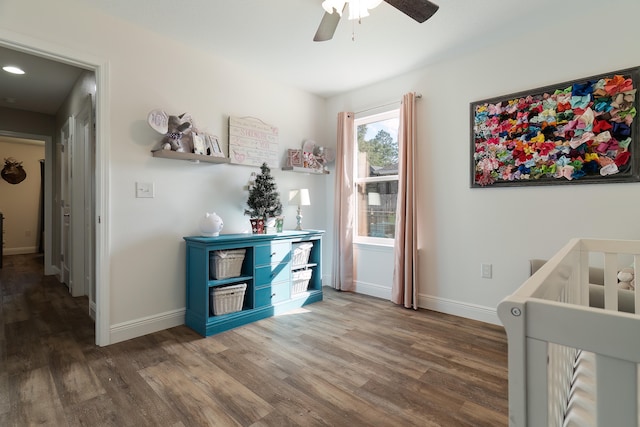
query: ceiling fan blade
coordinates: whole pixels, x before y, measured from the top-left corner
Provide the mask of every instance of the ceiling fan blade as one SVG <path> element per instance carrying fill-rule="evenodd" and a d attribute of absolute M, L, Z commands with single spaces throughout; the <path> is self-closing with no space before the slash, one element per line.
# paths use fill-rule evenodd
<path fill-rule="evenodd" d="M 384 1 L 397 9 L 418 22 L 421 23 L 425 21 L 435 14 L 439 8 L 439 6 L 427 0 L 384 0 Z"/>
<path fill-rule="evenodd" d="M 315 35 L 313 41 L 326 41 L 332 39 L 337 27 L 341 17 L 337 12 L 331 13 L 325 12 Z"/>

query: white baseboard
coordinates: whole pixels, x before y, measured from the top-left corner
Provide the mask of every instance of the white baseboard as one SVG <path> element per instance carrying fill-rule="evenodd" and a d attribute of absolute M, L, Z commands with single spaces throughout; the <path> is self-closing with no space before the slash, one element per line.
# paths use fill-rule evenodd
<path fill-rule="evenodd" d="M 496 309 L 484 306 L 425 295 L 420 293 L 418 296 L 418 307 L 474 320 L 497 325 L 502 325 L 498 318 Z M 388 300 L 391 300 L 391 288 L 375 284 L 358 281 L 356 281 L 356 293 L 362 294 Z"/>
<path fill-rule="evenodd" d="M 38 253 L 38 248 L 34 246 L 34 247 L 9 248 L 4 248 L 3 253 L 5 255 L 12 255 L 31 254 Z"/>
<path fill-rule="evenodd" d="M 159 314 L 112 325 L 110 329 L 110 343 L 112 344 L 184 324 L 185 309 L 179 309 Z M 422 308 L 497 325 L 502 325 L 498 318 L 496 310 L 489 307 L 419 294 L 418 299 L 418 306 Z M 391 296 L 391 288 L 369 283 L 356 282 L 356 292 L 367 295 L 389 300 Z"/>
<path fill-rule="evenodd" d="M 185 308 L 180 309 L 158 314 L 113 325 L 110 328 L 110 344 L 114 344 L 123 341 L 184 324 L 185 318 Z"/>
<path fill-rule="evenodd" d="M 50 266 L 45 265 L 44 270 L 45 277 L 46 276 L 54 275 L 57 276 L 59 279 L 60 275 L 60 271 L 58 267 L 54 265 L 48 265 Z"/>
<path fill-rule="evenodd" d="M 497 310 L 489 307 L 452 300 L 420 294 L 418 296 L 418 307 L 479 321 L 496 325 L 502 325 L 497 315 Z"/>
<path fill-rule="evenodd" d="M 389 300 L 391 297 L 391 288 L 377 284 L 360 281 L 355 281 L 355 292 L 357 293 L 371 296 Z"/>

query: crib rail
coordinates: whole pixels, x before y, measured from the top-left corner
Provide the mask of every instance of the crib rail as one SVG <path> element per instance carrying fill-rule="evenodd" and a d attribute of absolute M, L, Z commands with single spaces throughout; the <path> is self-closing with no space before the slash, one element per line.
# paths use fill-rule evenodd
<path fill-rule="evenodd" d="M 638 388 L 637 365 L 640 361 L 640 315 L 618 312 L 617 272 L 622 255 L 633 260 L 634 266 L 640 266 L 640 241 L 584 239 L 573 239 L 532 276 L 512 295 L 504 299 L 498 306 L 498 314 L 506 329 L 509 343 L 509 417 L 511 426 L 564 426 L 570 409 L 577 404 L 571 399 L 586 398 L 575 392 L 577 369 L 582 352 L 594 353 L 595 378 L 590 397 L 595 403 L 592 420 L 580 420 L 580 425 L 638 425 Z M 589 307 L 589 266 L 593 259 L 601 261 L 604 272 L 604 309 Z M 635 292 L 635 307 L 640 309 L 640 292 Z"/>

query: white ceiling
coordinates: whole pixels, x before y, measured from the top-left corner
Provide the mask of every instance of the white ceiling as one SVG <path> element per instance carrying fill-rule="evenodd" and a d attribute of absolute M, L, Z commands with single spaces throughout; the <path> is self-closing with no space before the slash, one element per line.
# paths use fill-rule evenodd
<path fill-rule="evenodd" d="M 351 90 L 420 68 L 461 52 L 475 49 L 522 30 L 524 24 L 531 25 L 537 20 L 566 19 L 566 12 L 575 11 L 585 0 L 535 0 L 433 0 L 441 8 L 431 19 L 419 24 L 384 2 L 359 24 L 342 18 L 333 40 L 313 43 L 312 39 L 324 13 L 320 0 L 161 0 L 83 0 L 105 13 L 168 36 L 258 72 L 267 77 L 324 97 Z M 0 106 L 53 113 L 81 71 L 72 67 L 0 48 L 0 65 L 5 65 L 6 59 L 24 62 L 31 70 L 22 80 L 0 71 Z M 167 59 L 179 61 L 180 52 L 167 52 Z M 15 98 L 15 103 L 8 104 L 5 98 Z"/>

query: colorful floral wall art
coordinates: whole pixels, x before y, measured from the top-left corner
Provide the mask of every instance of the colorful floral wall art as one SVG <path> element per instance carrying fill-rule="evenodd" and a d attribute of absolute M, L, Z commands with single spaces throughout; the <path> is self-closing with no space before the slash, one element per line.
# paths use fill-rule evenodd
<path fill-rule="evenodd" d="M 637 113 L 638 105 L 637 85 L 640 77 L 640 67 L 638 67 L 496 98 L 471 103 L 472 187 L 515 185 L 534 185 L 578 183 L 625 182 L 640 181 Z"/>

